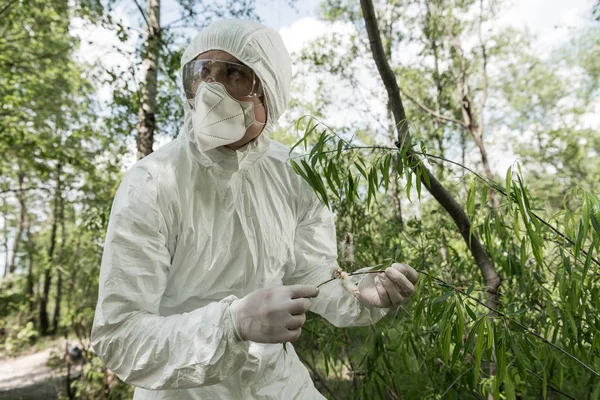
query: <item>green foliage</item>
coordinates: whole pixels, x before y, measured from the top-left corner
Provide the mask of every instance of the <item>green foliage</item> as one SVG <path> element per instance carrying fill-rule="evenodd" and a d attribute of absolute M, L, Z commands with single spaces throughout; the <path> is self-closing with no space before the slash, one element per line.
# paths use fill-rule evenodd
<path fill-rule="evenodd" d="M 27 322 L 24 327 L 17 325 L 12 326 L 9 330 L 9 332 L 6 336 L 2 347 L 5 353 L 9 356 L 13 356 L 22 351 L 31 347 L 39 338 L 39 332 L 35 330 L 33 322 Z"/>
<path fill-rule="evenodd" d="M 338 226 L 355 236 L 357 267 L 372 265 L 391 255 L 398 261 L 407 262 L 423 274 L 413 304 L 376 325 L 373 335 L 347 330 L 348 339 L 341 342 L 334 337 L 318 348 L 325 361 L 326 375 L 332 364 L 354 365 L 354 383 L 359 389 L 351 399 L 376 393 L 383 399 L 390 392 L 409 397 L 435 398 L 457 392 L 469 399 L 488 394 L 510 398 L 535 396 L 539 391 L 554 392 L 561 391 L 577 399 L 595 390 L 599 367 L 600 344 L 594 334 L 600 325 L 593 300 L 600 292 L 597 279 L 600 263 L 595 255 L 599 249 L 599 231 L 594 228 L 600 203 L 598 197 L 579 188 L 567 194 L 571 205 L 552 217 L 563 224 L 552 224 L 539 215 L 539 200 L 531 197 L 520 166 L 507 172 L 505 189 L 473 175 L 464 194 L 467 211 L 473 222 L 472 234 L 482 237 L 490 255 L 503 279 L 501 309 L 488 315 L 485 289 L 474 283 L 481 280 L 469 253 L 449 219 L 432 200 L 424 199 L 416 185 L 420 162 L 393 148 L 353 145 L 328 128 L 313 121 L 305 125 L 304 135 L 296 144 L 295 149 L 306 146 L 306 155 L 292 155 L 291 162 L 295 169 L 337 214 Z M 424 208 L 422 221 L 411 219 L 403 226 L 389 222 L 384 205 L 389 203 L 391 181 L 405 179 L 405 188 L 410 195 L 412 186 Z M 490 186 L 505 196 L 501 213 L 490 212 L 486 202 Z M 364 354 L 351 346 L 371 342 L 373 347 Z M 393 171 L 389 159 L 398 152 L 398 164 Z M 581 381 L 591 382 L 582 386 Z"/>

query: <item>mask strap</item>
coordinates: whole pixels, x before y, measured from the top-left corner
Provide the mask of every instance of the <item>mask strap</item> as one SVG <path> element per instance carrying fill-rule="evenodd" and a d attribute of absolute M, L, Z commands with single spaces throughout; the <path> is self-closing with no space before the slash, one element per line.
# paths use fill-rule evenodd
<path fill-rule="evenodd" d="M 255 119 L 255 123 L 257 123 L 262 125 L 266 125 L 266 121 L 264 122 L 256 121 Z M 263 106 L 264 108 L 264 104 L 262 103 L 258 104 L 255 104 L 254 107 L 255 108 L 258 106 Z"/>

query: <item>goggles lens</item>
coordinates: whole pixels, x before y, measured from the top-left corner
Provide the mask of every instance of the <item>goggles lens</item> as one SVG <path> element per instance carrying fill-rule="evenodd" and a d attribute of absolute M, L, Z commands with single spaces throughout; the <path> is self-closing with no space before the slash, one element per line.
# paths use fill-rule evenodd
<path fill-rule="evenodd" d="M 183 84 L 186 97 L 189 100 L 194 99 L 197 89 L 201 82 L 218 82 L 222 84 L 231 96 L 236 98 L 243 97 L 257 97 L 263 95 L 262 87 L 258 78 L 254 72 L 250 67 L 237 63 L 219 60 L 208 59 L 206 60 L 193 60 L 187 63 L 183 68 Z"/>

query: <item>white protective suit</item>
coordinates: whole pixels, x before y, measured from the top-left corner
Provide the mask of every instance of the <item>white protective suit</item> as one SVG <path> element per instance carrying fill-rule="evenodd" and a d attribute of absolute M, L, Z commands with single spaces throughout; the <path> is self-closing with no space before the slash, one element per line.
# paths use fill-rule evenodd
<path fill-rule="evenodd" d="M 185 124 L 178 138 L 135 164 L 126 174 L 118 190 L 112 207 L 101 267 L 99 296 L 92 332 L 92 346 L 101 359 L 124 381 L 136 387 L 134 399 L 199 399 L 325 399 L 314 387 L 307 370 L 289 344 L 285 358 L 282 344 L 262 344 L 235 339 L 229 306 L 231 302 L 265 286 L 300 284 L 316 285 L 331 278 L 332 270 L 337 267 L 336 237 L 333 216 L 318 200 L 309 185 L 294 173 L 288 162 L 288 149 L 268 137 L 288 103 L 291 74 L 291 60 L 280 36 L 275 30 L 251 21 L 228 20 L 213 23 L 194 39 L 183 54 L 182 65 L 204 52 L 215 49 L 226 51 L 254 69 L 263 84 L 268 115 L 267 125 L 257 139 L 238 151 L 221 148 L 200 152 L 191 125 L 191 112 L 185 100 Z M 336 280 L 322 287 L 310 310 L 322 316 L 337 327 L 368 325 L 379 321 L 389 310 L 365 307 Z M 356 284 L 360 277 L 350 277 Z"/>

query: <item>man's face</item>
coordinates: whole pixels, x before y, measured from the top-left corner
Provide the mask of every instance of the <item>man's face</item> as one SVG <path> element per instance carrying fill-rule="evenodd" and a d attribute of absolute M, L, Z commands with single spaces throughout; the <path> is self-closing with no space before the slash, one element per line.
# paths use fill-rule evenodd
<path fill-rule="evenodd" d="M 257 123 L 255 123 L 248 127 L 243 137 L 238 141 L 224 147 L 226 147 L 235 150 L 242 147 L 259 136 L 265 125 Z M 258 97 L 245 97 L 235 97 L 237 100 L 245 102 L 250 102 L 255 105 L 254 112 L 256 121 L 261 122 L 266 122 L 267 114 L 266 106 L 264 104 L 264 96 Z M 239 60 L 228 53 L 220 50 L 210 50 L 199 55 L 196 60 L 212 59 L 217 60 L 235 62 L 243 65 Z"/>

